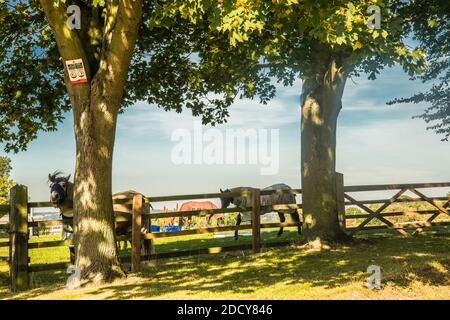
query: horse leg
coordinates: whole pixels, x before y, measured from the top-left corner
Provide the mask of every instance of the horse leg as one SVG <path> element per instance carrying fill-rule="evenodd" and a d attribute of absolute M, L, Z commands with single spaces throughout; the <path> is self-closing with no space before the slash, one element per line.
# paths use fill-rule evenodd
<path fill-rule="evenodd" d="M 237 217 L 236 224 L 236 226 L 239 226 L 240 225 L 242 221 L 241 214 L 239 213 Z M 235 237 L 234 235 L 235 240 L 238 240 L 238 230 L 235 230 Z"/>
<path fill-rule="evenodd" d="M 208 225 L 206 226 L 210 226 L 210 222 L 213 216 L 214 215 L 209 215 L 207 218 L 206 224 Z"/>
<path fill-rule="evenodd" d="M 73 246 L 69 246 L 70 256 L 70 261 L 73 265 L 75 262 L 75 247 Z"/>
<path fill-rule="evenodd" d="M 278 212 L 279 217 L 280 221 L 280 223 L 285 223 L 285 216 L 283 212 Z M 283 232 L 284 228 L 284 227 L 281 226 L 277 234 L 277 237 L 280 237 Z"/>
<path fill-rule="evenodd" d="M 302 224 L 300 220 L 300 218 L 297 210 L 296 210 L 291 213 L 291 216 L 294 222 L 298 223 L 298 234 L 301 234 L 301 230 Z"/>

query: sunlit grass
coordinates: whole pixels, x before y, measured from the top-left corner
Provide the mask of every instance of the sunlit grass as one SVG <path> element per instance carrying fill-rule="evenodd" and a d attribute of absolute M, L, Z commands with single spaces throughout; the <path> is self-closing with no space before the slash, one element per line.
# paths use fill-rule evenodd
<path fill-rule="evenodd" d="M 73 290 L 66 289 L 64 285 L 67 277 L 64 270 L 55 272 L 40 272 L 33 275 L 33 284 L 36 288 L 30 291 L 13 296 L 7 292 L 6 284 L 8 271 L 5 263 L 0 263 L 0 297 L 10 298 L 67 299 L 91 298 L 102 299 L 304 299 L 327 299 L 331 298 L 344 299 L 450 299 L 449 288 L 449 268 L 450 236 L 447 228 L 434 228 L 426 234 L 413 237 L 401 237 L 381 231 L 362 234 L 358 237 L 369 240 L 355 246 L 334 248 L 328 251 L 307 251 L 296 245 L 276 249 L 266 250 L 257 256 L 245 251 L 162 260 L 144 266 L 141 274 L 103 286 Z M 157 252 L 250 243 L 250 237 L 242 237 L 237 242 L 231 238 L 214 239 L 212 235 L 196 235 L 187 237 L 159 239 L 155 242 Z M 31 263 L 68 261 L 68 251 L 65 247 L 30 250 Z M 372 264 L 380 265 L 382 274 L 382 290 L 369 290 L 365 285 L 367 267 Z M 274 233 L 263 234 L 264 241 L 296 240 L 298 236 L 294 230 L 277 239 Z"/>

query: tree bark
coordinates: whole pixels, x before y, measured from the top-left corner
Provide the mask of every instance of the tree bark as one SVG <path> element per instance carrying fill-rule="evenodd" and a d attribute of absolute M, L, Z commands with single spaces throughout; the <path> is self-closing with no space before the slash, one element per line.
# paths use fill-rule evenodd
<path fill-rule="evenodd" d="M 115 242 L 114 221 L 112 198 L 112 163 L 117 117 L 137 36 L 142 13 L 142 0 L 114 0 L 105 2 L 103 23 L 98 23 L 97 7 L 91 16 L 84 16 L 84 23 L 98 28 L 100 46 L 90 50 L 87 41 L 89 34 L 82 35 L 84 31 L 70 30 L 66 23 L 67 17 L 65 4 L 60 2 L 56 7 L 53 0 L 39 0 L 56 39 L 58 48 L 63 61 L 81 58 L 84 63 L 89 83 L 74 85 L 69 84 L 67 71 L 65 69 L 65 78 L 74 116 L 74 128 L 76 143 L 76 159 L 74 193 L 74 235 L 76 255 L 76 265 L 81 270 L 81 279 L 95 282 L 111 280 L 115 270 L 122 273 L 118 262 Z M 98 55 L 93 54 L 98 48 Z"/>
<path fill-rule="evenodd" d="M 345 234 L 339 225 L 336 195 L 336 182 L 335 178 L 336 164 L 336 135 L 337 121 L 341 106 L 341 102 L 346 80 L 346 74 L 342 67 L 338 67 L 335 60 L 330 59 L 328 64 L 317 69 L 314 77 L 304 79 L 302 89 L 301 112 L 302 116 L 301 125 L 301 159 L 302 197 L 303 214 L 304 220 L 302 233 L 305 240 L 314 246 L 322 246 L 323 243 L 339 241 Z"/>
<path fill-rule="evenodd" d="M 112 198 L 112 166 L 117 114 L 101 108 L 103 104 L 95 92 L 90 95 L 89 104 L 81 104 L 74 108 L 74 128 L 76 140 L 76 154 L 74 196 L 74 235 L 76 254 L 76 265 L 80 269 L 82 278 L 96 282 L 110 280 L 115 269 L 120 269 L 116 253 L 114 221 Z M 108 104 L 110 108 L 114 106 L 118 107 L 121 101 L 116 99 Z"/>

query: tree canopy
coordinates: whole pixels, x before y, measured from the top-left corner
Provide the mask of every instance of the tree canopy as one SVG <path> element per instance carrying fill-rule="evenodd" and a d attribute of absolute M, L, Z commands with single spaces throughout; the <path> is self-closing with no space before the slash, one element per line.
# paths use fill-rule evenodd
<path fill-rule="evenodd" d="M 423 64 L 423 49 L 412 50 L 405 44 L 404 19 L 399 14 L 402 5 L 401 1 L 332 1 L 292 0 L 282 1 L 246 0 L 194 1 L 172 0 L 162 2 L 156 10 L 157 14 L 152 20 L 152 25 L 170 28 L 182 18 L 195 25 L 204 25 L 207 16 L 209 36 L 205 41 L 209 48 L 201 51 L 202 61 L 225 60 L 225 57 L 246 58 L 246 70 L 251 72 L 256 65 L 270 70 L 267 75 L 291 85 L 295 78 L 303 78 L 316 72 L 314 63 L 318 60 L 317 53 L 330 53 L 344 61 L 346 66 L 352 69 L 352 76 L 364 72 L 368 73 L 370 79 L 374 79 L 379 71 L 386 66 L 392 66 L 396 62 L 401 63 L 409 74 L 413 75 L 420 71 Z M 370 5 L 376 5 L 380 10 L 381 23 L 379 29 L 369 27 L 371 16 Z M 218 41 L 224 33 L 229 39 L 229 44 Z M 260 76 L 266 75 L 266 71 L 262 70 Z M 258 87 L 251 84 L 252 89 Z"/>
<path fill-rule="evenodd" d="M 395 1 L 325 1 L 299 0 L 277 1 L 243 0 L 202 1 L 171 0 L 167 1 L 144 1 L 142 20 L 126 86 L 122 108 L 142 99 L 166 109 L 181 112 L 184 108 L 191 109 L 194 115 L 202 116 L 204 123 L 220 123 L 226 121 L 228 108 L 237 96 L 252 97 L 258 96 L 263 104 L 275 95 L 275 88 L 271 82 L 274 78 L 288 85 L 310 73 L 319 52 L 332 51 L 334 55 L 345 59 L 346 65 L 352 66 L 352 76 L 367 71 L 370 78 L 375 78 L 380 69 L 399 61 L 412 76 L 420 65 L 423 51 L 409 49 L 403 42 L 402 18 L 395 15 L 399 4 Z M 53 131 L 71 108 L 65 87 L 63 65 L 54 36 L 38 1 L 9 1 L 0 3 L 0 131 L 0 142 L 4 142 L 6 151 L 25 150 L 28 142 L 36 138 L 39 131 Z M 90 56 L 89 61 L 94 73 L 101 49 L 103 31 L 105 1 L 67 0 L 65 5 L 76 4 L 82 8 L 82 19 L 88 20 L 77 33 Z M 381 29 L 367 28 L 371 14 L 366 11 L 371 3 L 381 7 Z"/>
<path fill-rule="evenodd" d="M 137 101 L 146 101 L 165 109 L 180 112 L 185 108 L 191 110 L 194 115 L 202 117 L 204 123 L 219 123 L 224 122 L 228 114 L 227 108 L 241 89 L 244 95 L 250 95 L 250 88 L 241 83 L 252 75 L 239 75 L 244 62 L 235 61 L 225 64 L 198 60 L 198 54 L 207 44 L 210 35 L 203 33 L 202 24 L 174 23 L 168 28 L 150 22 L 164 3 L 157 1 L 144 1 L 142 21 L 129 72 L 121 108 L 127 107 Z M 5 143 L 5 150 L 17 152 L 26 149 L 28 143 L 37 137 L 39 131 L 54 131 L 71 107 L 66 89 L 63 61 L 58 50 L 57 42 L 39 1 L 15 1 L 0 2 L 0 142 Z M 81 30 L 75 30 L 88 56 L 87 63 L 93 77 L 97 71 L 102 47 L 102 39 L 105 35 L 105 10 L 109 1 L 69 0 L 58 2 L 62 8 L 59 13 L 64 16 L 66 7 L 72 3 L 81 7 L 82 17 Z M 254 80 L 259 83 L 255 90 L 264 102 L 273 96 L 273 86 L 260 80 Z"/>

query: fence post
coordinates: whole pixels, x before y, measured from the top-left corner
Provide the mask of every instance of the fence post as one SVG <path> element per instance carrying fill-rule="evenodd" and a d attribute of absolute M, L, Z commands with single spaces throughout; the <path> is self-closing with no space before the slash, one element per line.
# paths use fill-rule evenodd
<path fill-rule="evenodd" d="M 9 250 L 10 270 L 10 285 L 12 291 L 25 290 L 29 288 L 28 261 L 28 196 L 27 187 L 22 185 L 17 185 L 10 189 L 10 246 Z"/>
<path fill-rule="evenodd" d="M 252 248 L 254 253 L 259 253 L 261 250 L 261 245 L 260 222 L 260 190 L 258 189 L 253 189 L 252 192 Z"/>
<path fill-rule="evenodd" d="M 131 270 L 134 274 L 140 271 L 140 265 L 141 243 L 142 214 L 143 208 L 143 198 L 141 194 L 135 194 L 133 198 L 132 211 L 132 249 Z"/>
<path fill-rule="evenodd" d="M 344 175 L 341 173 L 336 172 L 336 190 L 338 217 L 339 222 L 340 226 L 343 230 L 346 230 L 346 224 L 345 207 L 344 186 Z"/>

